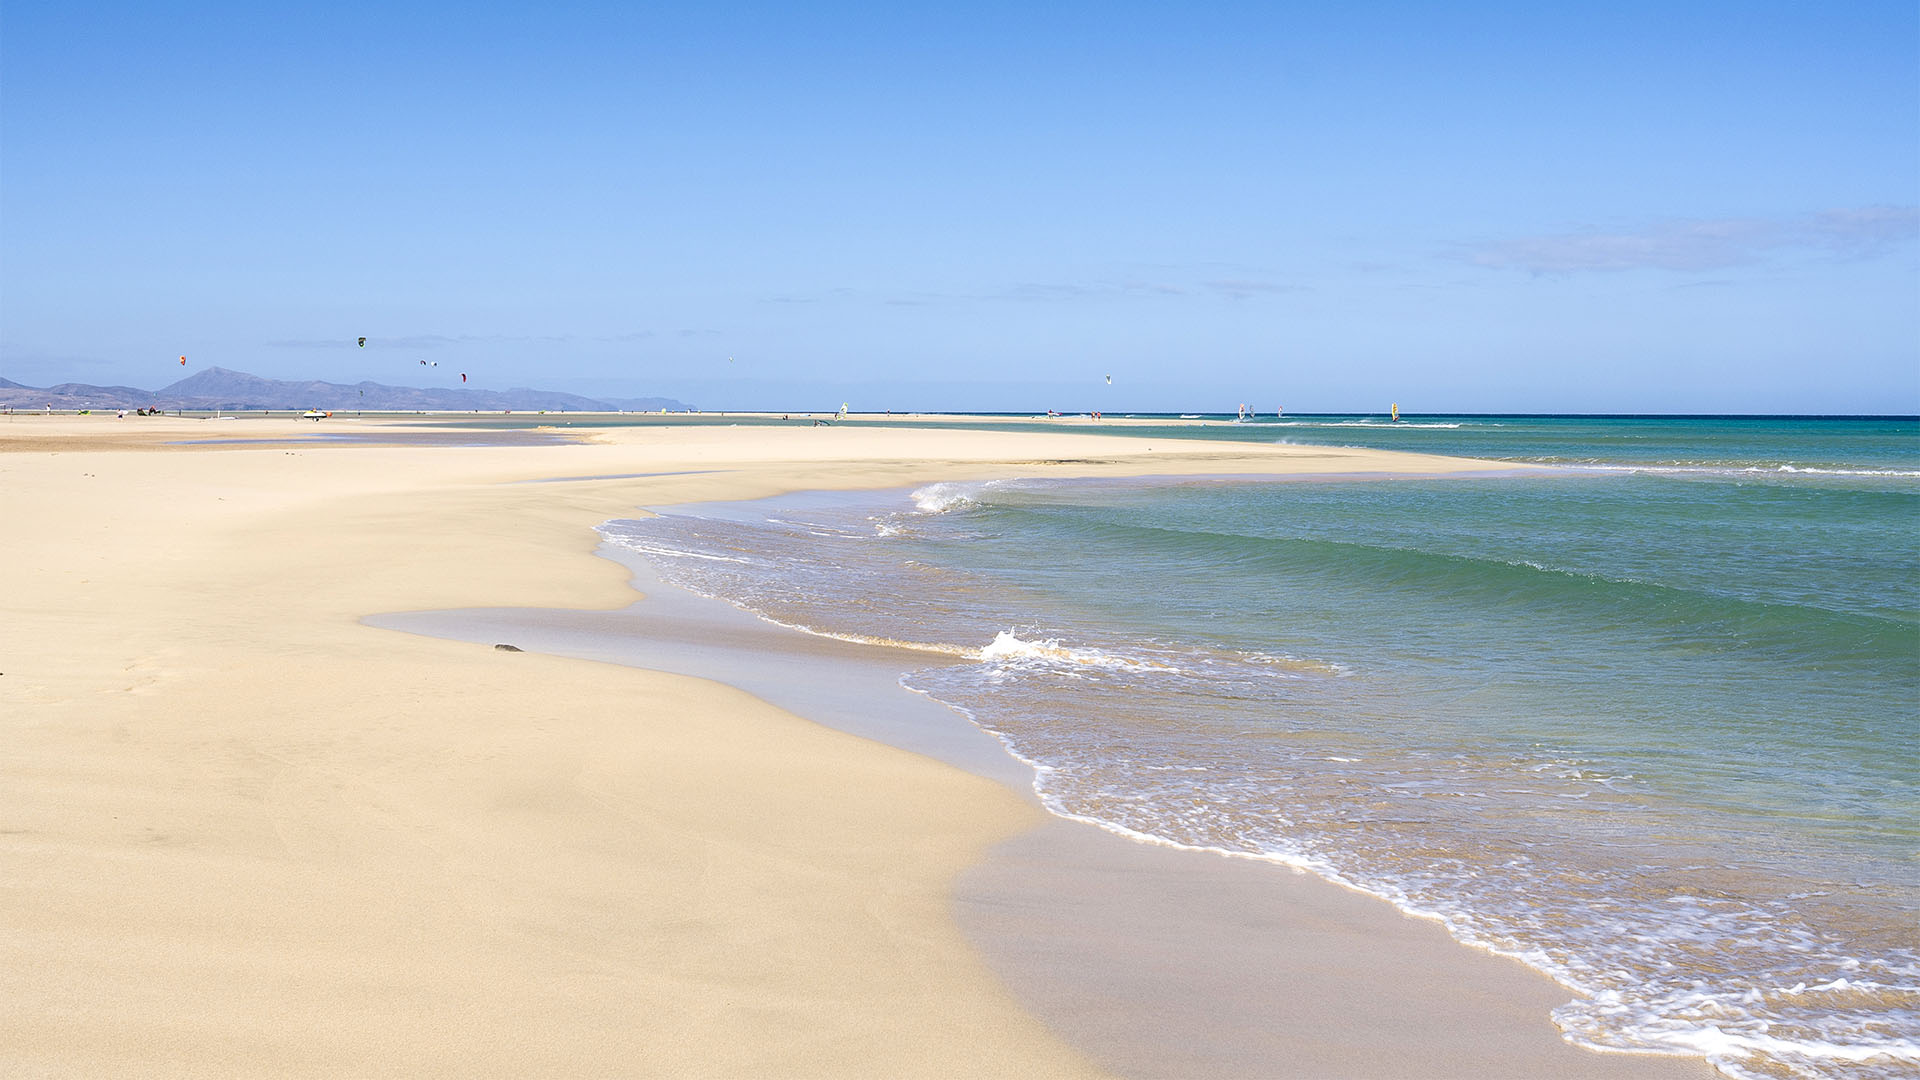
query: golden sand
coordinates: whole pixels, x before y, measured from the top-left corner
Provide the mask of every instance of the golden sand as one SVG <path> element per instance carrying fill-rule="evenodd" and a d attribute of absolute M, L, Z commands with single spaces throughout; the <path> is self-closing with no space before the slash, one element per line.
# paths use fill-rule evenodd
<path fill-rule="evenodd" d="M 1006 475 L 1452 471 L 1484 464 L 1374 452 L 1190 442 L 1165 445 L 1092 434 L 856 427 L 662 427 L 598 430 L 556 445 L 474 447 L 301 441 L 317 433 L 399 434 L 432 428 L 368 421 L 106 417 L 0 418 L 0 1000 L 0 1072 L 9 1075 L 824 1075 L 1084 1075 L 1100 1070 L 1015 998 L 954 924 L 954 882 L 990 848 L 1044 820 L 1031 801 L 1001 785 L 911 753 L 819 727 L 718 682 L 394 633 L 359 623 L 369 613 L 482 606 L 616 609 L 635 600 L 622 567 L 593 556 L 594 525 L 644 504 Z M 274 440 L 182 447 L 202 438 Z M 539 485 L 556 476 L 622 478 Z"/>

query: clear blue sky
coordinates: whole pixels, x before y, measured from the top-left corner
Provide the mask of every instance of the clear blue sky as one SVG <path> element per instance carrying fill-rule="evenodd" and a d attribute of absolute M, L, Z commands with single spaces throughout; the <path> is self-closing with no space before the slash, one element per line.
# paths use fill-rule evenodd
<path fill-rule="evenodd" d="M 214 364 L 276 378 L 525 386 L 614 395 L 668 394 L 709 408 L 1224 409 L 1471 411 L 1920 411 L 1920 16 L 1914 3 L 1331 4 L 837 5 L 411 5 L 95 4 L 9 1 L 0 7 L 0 375 L 35 386 L 68 380 L 155 388 Z"/>

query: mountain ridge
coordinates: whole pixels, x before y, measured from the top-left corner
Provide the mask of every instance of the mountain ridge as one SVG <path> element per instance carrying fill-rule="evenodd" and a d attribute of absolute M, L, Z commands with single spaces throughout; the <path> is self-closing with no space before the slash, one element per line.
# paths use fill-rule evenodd
<path fill-rule="evenodd" d="M 653 411 L 691 411 L 692 406 L 666 397 L 601 399 L 523 387 L 499 391 L 470 388 L 432 388 L 393 386 L 366 380 L 352 385 L 315 380 L 276 380 L 213 366 L 157 390 L 68 382 L 38 389 L 0 377 L 0 404 L 20 409 L 147 408 L 176 409 L 281 410 L 302 409 L 396 411 L 565 411 L 580 412 Z"/>

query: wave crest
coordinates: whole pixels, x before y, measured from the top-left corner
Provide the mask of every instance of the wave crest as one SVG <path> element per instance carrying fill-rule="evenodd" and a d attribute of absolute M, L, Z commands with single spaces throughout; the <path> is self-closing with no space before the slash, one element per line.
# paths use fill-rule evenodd
<path fill-rule="evenodd" d="M 941 482 L 917 489 L 909 495 L 919 512 L 933 514 L 944 513 L 978 505 L 979 496 L 988 485 L 951 482 Z"/>
<path fill-rule="evenodd" d="M 1168 665 L 1119 656 L 1096 649 L 1078 648 L 1063 645 L 1055 638 L 1031 641 L 1020 638 L 1013 630 L 999 631 L 993 641 L 979 651 L 980 662 L 1004 664 L 1039 663 L 1097 667 L 1134 672 L 1178 670 Z"/>

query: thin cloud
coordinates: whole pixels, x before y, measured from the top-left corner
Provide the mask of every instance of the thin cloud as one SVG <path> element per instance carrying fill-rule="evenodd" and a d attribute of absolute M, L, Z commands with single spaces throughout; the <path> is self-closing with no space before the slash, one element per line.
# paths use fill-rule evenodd
<path fill-rule="evenodd" d="M 1259 280 L 1237 279 L 1224 279 L 1203 282 L 1204 287 L 1221 296 L 1231 299 L 1240 300 L 1262 295 L 1278 295 L 1304 291 L 1304 287 L 1300 286 Z"/>
<path fill-rule="evenodd" d="M 30 349 L 0 348 L 0 364 L 9 365 L 9 370 L 50 368 L 64 370 L 75 367 L 100 367 L 112 365 L 117 362 L 108 356 L 46 352 Z M 172 356 L 161 354 L 159 359 L 170 366 L 172 362 Z"/>
<path fill-rule="evenodd" d="M 811 304 L 829 300 L 852 299 L 893 307 L 917 307 L 962 302 L 1070 303 L 1133 297 L 1163 297 L 1211 296 L 1237 299 L 1302 291 L 1304 287 L 1250 277 L 1214 278 L 1190 284 L 1160 279 L 1135 278 L 1078 282 L 1022 281 L 989 291 L 958 293 L 918 291 L 877 292 L 838 288 L 821 293 L 786 293 L 762 297 L 759 302 L 777 304 Z"/>
<path fill-rule="evenodd" d="M 819 292 L 811 293 L 785 293 L 762 297 L 759 302 L 779 304 L 814 304 L 834 300 L 857 299 L 860 291 L 848 286 L 837 286 Z"/>
<path fill-rule="evenodd" d="M 1027 302 L 1061 302 L 1119 297 L 1158 296 L 1190 296 L 1202 291 L 1222 295 L 1251 295 L 1257 292 L 1285 292 L 1285 287 L 1262 282 L 1240 281 L 1208 281 L 1197 287 L 1156 280 L 1127 280 L 1078 283 L 1020 283 L 980 299 L 1012 300 Z"/>
<path fill-rule="evenodd" d="M 1920 207 L 1867 207 L 1867 208 L 1832 210 L 1813 215 L 1806 229 L 1822 246 L 1841 255 L 1864 258 L 1882 254 L 1920 235 Z"/>
<path fill-rule="evenodd" d="M 581 336 L 569 333 L 540 335 L 448 335 L 368 336 L 365 348 L 398 349 L 412 351 L 446 348 L 477 344 L 550 344 L 580 341 L 611 343 L 631 342 L 656 337 L 655 331 L 643 330 L 610 335 Z M 357 338 L 327 339 L 282 339 L 265 342 L 268 347 L 298 349 L 352 349 L 360 347 Z"/>
<path fill-rule="evenodd" d="M 1047 283 L 1026 282 L 1013 285 L 1000 294 L 1001 298 L 1025 301 L 1055 301 L 1080 299 L 1105 291 L 1095 286 L 1066 283 Z"/>
<path fill-rule="evenodd" d="M 1658 223 L 1637 231 L 1609 233 L 1594 231 L 1525 237 L 1482 247 L 1469 253 L 1469 262 L 1491 269 L 1517 269 L 1539 274 L 1656 269 L 1696 272 L 1755 265 L 1783 251 L 1800 250 L 1853 259 L 1874 257 L 1920 237 L 1920 210 L 1913 207 L 1867 207 L 1833 210 L 1786 219 L 1741 218 L 1680 220 Z"/>

